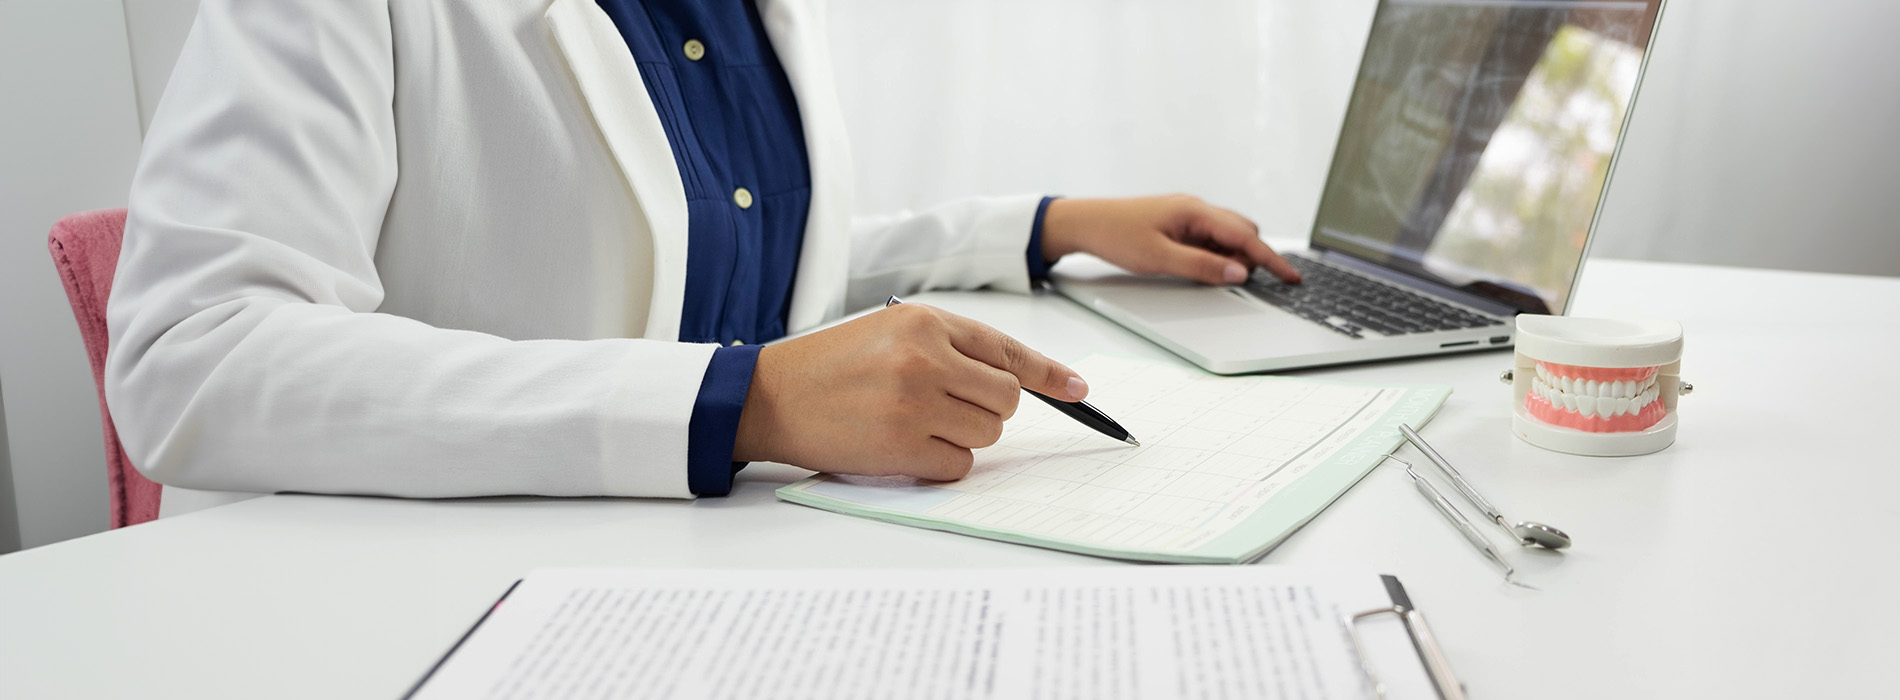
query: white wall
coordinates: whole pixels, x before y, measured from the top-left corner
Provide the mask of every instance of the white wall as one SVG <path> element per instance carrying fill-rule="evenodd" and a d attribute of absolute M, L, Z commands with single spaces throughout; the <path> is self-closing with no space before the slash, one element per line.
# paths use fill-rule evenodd
<path fill-rule="evenodd" d="M 0 368 L 20 538 L 26 548 L 100 531 L 108 526 L 107 484 L 96 393 L 76 325 L 45 245 L 50 228 L 60 216 L 81 210 L 124 206 L 140 138 L 121 6 L 118 0 L 0 0 L 0 95 L 7 96 L 0 112 Z"/>
<path fill-rule="evenodd" d="M 1900 276 L 1900 128 L 1900 61 L 1893 56 L 1893 30 L 1900 25 L 1900 3 L 1871 0 L 1671 0 L 1603 219 L 1599 254 L 1621 257 Z"/>

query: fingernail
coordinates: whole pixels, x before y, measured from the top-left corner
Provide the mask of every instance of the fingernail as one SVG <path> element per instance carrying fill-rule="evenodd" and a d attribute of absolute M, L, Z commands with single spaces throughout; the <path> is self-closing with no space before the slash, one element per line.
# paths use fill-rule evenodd
<path fill-rule="evenodd" d="M 1246 280 L 1247 274 L 1245 268 L 1237 263 L 1229 263 L 1225 269 L 1224 274 L 1224 279 L 1227 284 L 1237 284 Z"/>
<path fill-rule="evenodd" d="M 1088 386 L 1086 382 L 1078 376 L 1072 376 L 1067 383 L 1067 389 L 1072 401 L 1079 401 L 1085 398 L 1088 392 Z"/>

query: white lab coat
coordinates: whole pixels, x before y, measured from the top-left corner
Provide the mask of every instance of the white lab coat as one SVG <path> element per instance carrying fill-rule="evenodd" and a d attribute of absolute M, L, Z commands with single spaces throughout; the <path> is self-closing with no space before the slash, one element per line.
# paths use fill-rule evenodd
<path fill-rule="evenodd" d="M 663 128 L 628 49 L 610 19 L 590 0 L 323 0 L 319 2 L 205 1 L 147 136 L 130 199 L 130 217 L 109 310 L 108 403 L 132 462 L 168 487 L 246 492 L 290 491 L 436 497 L 513 494 L 687 497 L 687 423 L 713 346 L 676 342 L 685 281 L 688 221 L 683 188 Z M 833 83 L 822 6 L 795 0 L 759 0 L 761 15 L 799 104 L 811 169 L 810 211 L 791 301 L 789 328 L 803 330 L 891 295 L 926 288 L 1029 288 L 1024 256 L 1037 197 L 968 200 L 918 215 L 853 221 L 850 157 Z"/>

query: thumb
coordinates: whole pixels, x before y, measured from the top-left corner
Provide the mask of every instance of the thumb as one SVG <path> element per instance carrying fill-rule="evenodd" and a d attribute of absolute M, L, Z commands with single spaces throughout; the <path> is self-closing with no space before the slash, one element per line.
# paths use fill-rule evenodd
<path fill-rule="evenodd" d="M 1211 285 L 1230 285 L 1245 282 L 1248 276 L 1247 268 L 1230 258 L 1196 247 L 1169 241 L 1160 256 L 1161 271 L 1166 273 Z"/>

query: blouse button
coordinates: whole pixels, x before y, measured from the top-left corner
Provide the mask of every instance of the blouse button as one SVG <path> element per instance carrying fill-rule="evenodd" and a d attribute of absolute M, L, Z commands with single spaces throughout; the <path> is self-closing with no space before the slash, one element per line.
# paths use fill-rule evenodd
<path fill-rule="evenodd" d="M 747 189 L 742 187 L 735 190 L 733 194 L 733 201 L 742 209 L 749 209 L 753 203 L 753 194 Z"/>
<path fill-rule="evenodd" d="M 705 56 L 705 47 L 703 43 L 698 40 L 694 39 L 686 41 L 683 47 L 684 54 L 690 61 L 699 61 Z"/>

